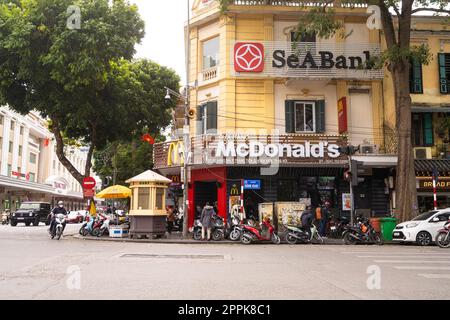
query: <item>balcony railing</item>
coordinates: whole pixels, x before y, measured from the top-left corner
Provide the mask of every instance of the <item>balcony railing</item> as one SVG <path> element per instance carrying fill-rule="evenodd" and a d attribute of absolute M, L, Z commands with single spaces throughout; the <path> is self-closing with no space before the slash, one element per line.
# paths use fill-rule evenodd
<path fill-rule="evenodd" d="M 318 7 L 323 5 L 327 1 L 315 0 L 317 1 L 299 0 L 234 0 L 233 5 L 240 6 L 273 6 L 296 7 Z M 342 1 L 334 3 L 329 4 L 328 7 L 358 8 L 365 8 L 369 6 L 364 3 L 358 3 L 356 4 L 352 1 L 348 1 L 342 0 Z"/>
<path fill-rule="evenodd" d="M 217 66 L 203 70 L 202 75 L 203 82 L 209 81 L 214 79 L 217 78 L 218 70 Z"/>

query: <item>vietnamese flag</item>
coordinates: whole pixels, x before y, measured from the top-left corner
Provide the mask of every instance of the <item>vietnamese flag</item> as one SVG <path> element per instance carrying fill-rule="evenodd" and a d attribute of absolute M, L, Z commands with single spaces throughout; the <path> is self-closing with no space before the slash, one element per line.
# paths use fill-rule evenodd
<path fill-rule="evenodd" d="M 154 139 L 151 135 L 147 133 L 148 134 L 144 134 L 142 137 L 142 140 L 152 145 L 155 143 Z"/>

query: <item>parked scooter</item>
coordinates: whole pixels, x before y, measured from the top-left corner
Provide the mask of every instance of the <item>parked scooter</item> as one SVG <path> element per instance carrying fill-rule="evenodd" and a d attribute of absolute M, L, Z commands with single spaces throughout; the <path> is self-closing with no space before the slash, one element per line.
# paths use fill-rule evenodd
<path fill-rule="evenodd" d="M 265 219 L 260 224 L 260 228 L 256 228 L 248 225 L 242 225 L 241 243 L 246 244 L 250 244 L 255 241 L 270 241 L 275 244 L 281 244 L 281 239 L 277 234 L 273 225 L 271 224 L 270 219 Z"/>
<path fill-rule="evenodd" d="M 287 230 L 286 237 L 286 241 L 290 244 L 304 243 L 305 244 L 314 243 L 318 243 L 323 244 L 324 240 L 323 239 L 320 235 L 316 227 L 313 223 L 310 228 L 310 232 L 309 234 L 304 230 L 298 227 L 292 226 L 284 226 Z"/>
<path fill-rule="evenodd" d="M 214 241 L 219 241 L 223 239 L 224 239 L 225 234 L 224 227 L 224 222 L 223 218 L 217 215 L 213 215 L 211 219 L 212 224 L 211 231 L 211 236 Z M 201 240 L 202 227 L 199 219 L 194 222 L 193 232 L 193 236 L 194 240 Z"/>
<path fill-rule="evenodd" d="M 94 228 L 92 232 L 92 235 L 95 236 L 100 237 L 104 235 L 109 235 L 109 229 L 110 221 L 109 217 L 101 217 L 100 221 L 101 219 L 102 221 L 100 227 L 96 228 L 94 225 Z"/>
<path fill-rule="evenodd" d="M 450 220 L 444 225 L 443 229 L 440 229 L 436 237 L 436 241 L 435 241 L 438 246 L 442 248 L 449 248 L 450 246 Z"/>
<path fill-rule="evenodd" d="M 358 217 L 356 226 L 349 226 L 351 225 L 346 226 L 343 234 L 344 242 L 348 245 L 360 243 L 367 244 L 373 244 L 382 245 L 383 241 L 379 233 L 376 232 L 373 227 L 370 223 L 368 219 L 363 217 Z"/>
<path fill-rule="evenodd" d="M 57 214 L 55 218 L 54 226 L 53 227 L 50 235 L 52 240 L 53 239 L 60 240 L 61 236 L 62 236 L 66 221 L 65 215 L 63 214 Z"/>
<path fill-rule="evenodd" d="M 1 224 L 4 225 L 9 225 L 10 223 L 10 214 L 9 210 L 5 210 L 2 214 L 1 219 Z"/>
<path fill-rule="evenodd" d="M 90 216 L 89 221 L 88 221 L 83 224 L 79 231 L 79 232 L 82 236 L 86 236 L 90 234 L 90 235 L 97 236 L 97 231 L 93 231 L 97 229 L 98 229 L 102 226 L 103 222 L 107 218 L 91 217 Z"/>
<path fill-rule="evenodd" d="M 240 238 L 242 231 L 242 227 L 241 222 L 240 222 L 238 217 L 233 217 L 232 216 L 231 221 L 227 221 L 227 227 L 225 230 L 225 237 L 226 239 L 230 239 L 232 241 L 238 241 Z"/>
<path fill-rule="evenodd" d="M 342 235 L 345 230 L 345 226 L 349 225 L 349 221 L 346 217 L 342 217 L 341 219 L 335 217 L 331 217 L 329 224 L 328 236 L 331 238 L 338 239 L 342 238 Z"/>

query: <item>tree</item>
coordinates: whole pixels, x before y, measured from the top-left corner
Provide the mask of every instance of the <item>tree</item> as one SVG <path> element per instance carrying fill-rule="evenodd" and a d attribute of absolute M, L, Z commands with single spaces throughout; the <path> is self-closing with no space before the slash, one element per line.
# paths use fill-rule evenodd
<path fill-rule="evenodd" d="M 110 143 L 102 150 L 97 150 L 94 154 L 94 171 L 103 179 L 109 176 L 113 178 L 115 184 L 126 185 L 125 181 L 132 177 L 137 175 L 145 171 L 153 168 L 153 161 L 152 157 L 153 153 L 153 146 L 137 137 L 128 142 L 116 142 Z M 162 142 L 166 138 L 162 136 L 158 136 L 156 140 L 158 142 Z"/>
<path fill-rule="evenodd" d="M 134 47 L 144 37 L 144 24 L 135 5 L 130 5 L 126 0 L 14 0 L 0 0 L 0 104 L 7 104 L 13 109 L 24 114 L 34 109 L 49 118 L 50 128 L 56 139 L 58 158 L 79 183 L 90 174 L 92 156 L 96 148 L 102 148 L 107 142 L 125 138 L 130 139 L 136 131 L 148 127 L 154 130 L 163 126 L 172 105 L 163 104 L 164 84 L 177 90 L 179 78 L 173 71 L 146 60 L 131 61 L 135 51 Z M 66 140 L 77 140 L 90 147 L 84 173 L 78 171 L 65 156 L 64 149 Z M 80 9 L 81 29 L 67 28 L 73 16 L 73 12 L 67 9 L 73 5 Z"/>
<path fill-rule="evenodd" d="M 397 148 L 398 162 L 396 174 L 397 215 L 400 220 L 408 220 L 418 212 L 413 150 L 411 138 L 411 101 L 409 83 L 410 61 L 415 58 L 419 63 L 427 64 L 430 60 L 430 54 L 427 46 L 411 46 L 411 21 L 414 14 L 426 12 L 450 17 L 450 5 L 448 0 L 323 0 L 321 5 L 316 3 L 317 7 L 303 7 L 305 13 L 301 17 L 297 28 L 299 33 L 315 34 L 320 38 L 328 38 L 336 34 L 345 37 L 342 33 L 342 25 L 337 19 L 332 5 L 338 5 L 344 1 L 350 8 L 362 3 L 379 6 L 381 14 L 381 22 L 387 47 L 378 61 L 384 64 L 392 75 L 395 95 Z M 233 3 L 233 0 L 220 0 L 223 12 L 226 12 L 227 6 Z"/>

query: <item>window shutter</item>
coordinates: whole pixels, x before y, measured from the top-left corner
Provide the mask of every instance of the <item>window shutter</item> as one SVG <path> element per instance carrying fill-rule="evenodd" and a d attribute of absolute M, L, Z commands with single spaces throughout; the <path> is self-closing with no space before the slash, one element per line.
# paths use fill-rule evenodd
<path fill-rule="evenodd" d="M 200 105 L 201 106 L 197 106 L 196 113 L 196 130 L 198 135 L 204 134 L 203 133 L 203 114 L 204 106 Z"/>
<path fill-rule="evenodd" d="M 316 115 L 316 132 L 319 133 L 324 133 L 325 131 L 325 100 L 318 100 L 316 103 L 315 111 Z"/>
<path fill-rule="evenodd" d="M 430 113 L 425 113 L 423 117 L 423 121 L 424 139 L 424 144 L 427 146 L 433 145 L 433 133 L 432 118 L 432 114 Z"/>
<path fill-rule="evenodd" d="M 446 60 L 446 54 L 442 53 L 438 54 L 439 67 L 440 87 L 440 93 L 444 94 L 448 94 L 449 93 L 449 89 L 447 79 Z"/>
<path fill-rule="evenodd" d="M 217 111 L 217 101 L 213 101 L 215 102 L 208 102 L 207 105 L 206 109 L 207 115 L 207 130 L 217 130 L 217 116 L 218 118 Z"/>
<path fill-rule="evenodd" d="M 417 94 L 422 94 L 423 92 L 422 68 L 422 64 L 416 59 L 412 59 L 411 62 L 411 66 L 410 75 L 411 73 L 410 82 L 410 93 Z"/>
<path fill-rule="evenodd" d="M 286 100 L 285 103 L 285 127 L 286 133 L 295 133 L 295 125 L 294 106 L 294 101 L 290 100 Z"/>

